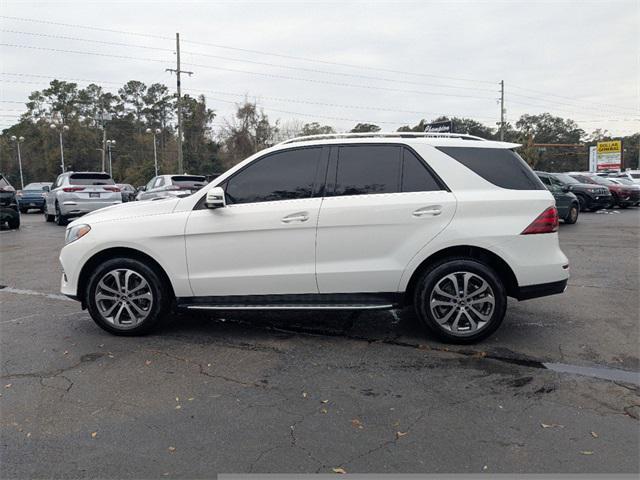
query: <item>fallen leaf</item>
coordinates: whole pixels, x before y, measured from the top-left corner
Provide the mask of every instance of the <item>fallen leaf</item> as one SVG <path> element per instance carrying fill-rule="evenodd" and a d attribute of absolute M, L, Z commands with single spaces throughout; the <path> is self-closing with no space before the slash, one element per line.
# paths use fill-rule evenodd
<path fill-rule="evenodd" d="M 94 438 L 98 437 L 97 436 L 97 431 L 95 431 L 91 433 L 91 437 Z"/>
<path fill-rule="evenodd" d="M 548 424 L 542 423 L 540 424 L 542 428 L 564 428 L 564 426 L 559 424 Z"/>
<path fill-rule="evenodd" d="M 396 433 L 396 438 L 398 439 L 406 435 L 407 435 L 408 432 L 404 432 L 398 431 Z"/>
<path fill-rule="evenodd" d="M 146 360 L 145 362 L 145 366 L 146 364 L 147 366 L 151 364 L 152 363 L 151 360 Z"/>
<path fill-rule="evenodd" d="M 307 393 L 306 392 L 302 392 L 302 397 L 305 398 L 307 397 Z"/>
<path fill-rule="evenodd" d="M 596 432 L 592 431 L 593 432 L 590 432 L 592 437 L 594 438 L 598 438 L 599 436 Z"/>
<path fill-rule="evenodd" d="M 194 397 L 190 397 L 189 399 L 188 397 L 188 401 L 193 401 L 194 399 Z"/>
<path fill-rule="evenodd" d="M 175 409 L 177 410 L 181 409 L 181 405 L 176 405 Z"/>
<path fill-rule="evenodd" d="M 362 422 L 358 419 L 353 419 L 351 422 L 352 426 L 355 428 L 363 429 L 363 425 Z"/>
<path fill-rule="evenodd" d="M 326 414 L 328 413 L 328 410 L 326 408 L 322 408 L 320 411 L 321 413 Z"/>
<path fill-rule="evenodd" d="M 207 363 L 207 367 L 211 367 L 211 363 Z"/>
<path fill-rule="evenodd" d="M 175 397 L 175 401 L 178 402 L 179 402 L 179 397 Z"/>
<path fill-rule="evenodd" d="M 329 400 L 321 400 L 321 403 L 325 404 L 329 402 Z"/>
<path fill-rule="evenodd" d="M 581 451 L 579 452 L 583 455 L 593 455 L 594 452 L 592 451 Z"/>
<path fill-rule="evenodd" d="M 341 474 L 346 474 L 346 472 L 343 468 L 339 467 L 335 468 L 332 468 L 332 470 L 334 473 Z"/>
<path fill-rule="evenodd" d="M 9 388 L 13 385 L 10 383 L 8 384 L 7 385 L 6 383 L 5 388 Z"/>
<path fill-rule="evenodd" d="M 173 453 L 174 452 L 176 451 L 176 448 L 172 446 L 169 446 L 168 449 L 168 451 Z"/>
<path fill-rule="evenodd" d="M 28 437 L 26 438 L 30 438 L 31 437 L 31 433 L 29 431 L 26 436 Z"/>
<path fill-rule="evenodd" d="M 63 355 L 67 355 L 69 353 L 66 349 L 63 353 Z"/>

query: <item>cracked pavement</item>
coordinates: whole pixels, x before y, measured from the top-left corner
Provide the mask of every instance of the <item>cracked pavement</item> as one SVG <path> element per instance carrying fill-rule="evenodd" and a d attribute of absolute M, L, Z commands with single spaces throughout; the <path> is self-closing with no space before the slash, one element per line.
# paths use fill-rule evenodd
<path fill-rule="evenodd" d="M 56 257 L 65 231 L 34 214 L 24 216 L 21 231 L 0 231 L 0 284 L 10 287 L 0 291 L 0 477 L 5 478 L 61 477 L 70 478 L 201 478 L 228 472 L 330 472 L 339 467 L 350 473 L 493 472 L 638 472 L 640 393 L 638 384 L 560 373 L 544 368 L 543 362 L 613 368 L 637 373 L 640 367 L 638 310 L 639 209 L 630 209 L 616 215 L 584 214 L 575 226 L 560 226 L 561 243 L 572 264 L 571 284 L 564 295 L 510 304 L 505 322 L 496 335 L 480 345 L 462 347 L 438 344 L 422 331 L 409 311 L 354 314 L 318 313 L 179 315 L 161 333 L 141 338 L 113 337 L 97 328 L 77 303 L 39 294 L 57 294 L 60 270 Z"/>

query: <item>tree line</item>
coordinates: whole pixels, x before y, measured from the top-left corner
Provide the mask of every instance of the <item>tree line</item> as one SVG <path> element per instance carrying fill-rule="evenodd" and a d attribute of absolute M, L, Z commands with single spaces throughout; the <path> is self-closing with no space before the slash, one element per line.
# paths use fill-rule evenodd
<path fill-rule="evenodd" d="M 156 137 L 159 169 L 161 173 L 177 173 L 176 98 L 165 85 L 158 83 L 147 85 L 133 79 L 113 93 L 94 83 L 82 88 L 72 82 L 52 80 L 47 88 L 32 92 L 25 103 L 26 110 L 17 123 L 5 129 L 0 137 L 0 171 L 6 175 L 14 186 L 20 185 L 15 143 L 10 137 L 25 137 L 20 145 L 25 183 L 33 181 L 52 181 L 60 172 L 59 130 L 62 125 L 67 126 L 62 135 L 66 170 L 97 171 L 102 169 L 103 139 L 115 140 L 112 150 L 113 177 L 118 182 L 143 185 L 154 175 L 153 136 L 147 129 L 160 132 Z M 216 112 L 207 107 L 205 96 L 182 95 L 184 168 L 187 173 L 210 175 L 220 173 L 257 151 L 293 136 L 336 133 L 334 127 L 317 122 L 283 121 L 270 119 L 256 102 L 246 98 L 238 104 L 232 118 L 218 119 Z M 572 120 L 545 113 L 537 115 L 523 115 L 513 124 L 505 124 L 504 140 L 524 145 L 519 152 L 532 167 L 541 170 L 555 171 L 586 170 L 588 166 L 588 147 L 598 141 L 614 139 L 606 130 L 596 130 L 589 135 Z M 452 120 L 456 133 L 465 133 L 495 140 L 500 136 L 496 129 L 469 118 L 440 117 L 430 120 L 422 119 L 414 125 L 401 126 L 397 131 L 421 132 L 430 122 Z M 638 153 L 640 133 L 622 137 L 625 167 L 638 168 Z M 377 124 L 357 123 L 350 132 L 374 132 L 382 130 Z M 581 145 L 558 147 L 542 147 L 537 144 Z"/>

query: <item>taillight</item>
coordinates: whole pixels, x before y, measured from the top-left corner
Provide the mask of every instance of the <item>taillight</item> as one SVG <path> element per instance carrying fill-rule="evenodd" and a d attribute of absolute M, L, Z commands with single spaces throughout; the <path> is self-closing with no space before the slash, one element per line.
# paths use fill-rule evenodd
<path fill-rule="evenodd" d="M 121 191 L 119 187 L 107 186 L 103 186 L 104 190 L 112 192 L 119 192 Z"/>
<path fill-rule="evenodd" d="M 533 234 L 552 233 L 558 231 L 559 221 L 558 212 L 556 207 L 549 207 L 538 216 L 521 234 L 524 235 Z"/>
<path fill-rule="evenodd" d="M 21 190 L 19 190 L 16 192 L 16 196 L 21 197 L 23 196 L 23 194 Z"/>
<path fill-rule="evenodd" d="M 63 190 L 65 192 L 76 192 L 85 190 L 85 187 L 79 187 L 75 186 L 77 187 L 64 187 Z"/>
<path fill-rule="evenodd" d="M 171 185 L 167 185 L 169 186 L 165 186 L 164 189 L 166 191 L 177 191 L 181 189 L 179 186 Z"/>

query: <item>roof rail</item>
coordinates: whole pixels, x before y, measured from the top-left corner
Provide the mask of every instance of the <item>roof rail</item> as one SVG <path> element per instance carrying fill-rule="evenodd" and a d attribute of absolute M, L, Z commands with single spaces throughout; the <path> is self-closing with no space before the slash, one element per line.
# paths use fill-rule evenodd
<path fill-rule="evenodd" d="M 356 138 L 444 138 L 455 138 L 478 141 L 486 141 L 486 139 L 479 137 L 466 134 L 450 133 L 424 132 L 366 132 L 364 133 L 345 133 L 323 134 L 303 136 L 292 138 L 278 143 L 278 145 L 314 140 L 327 139 Z"/>

